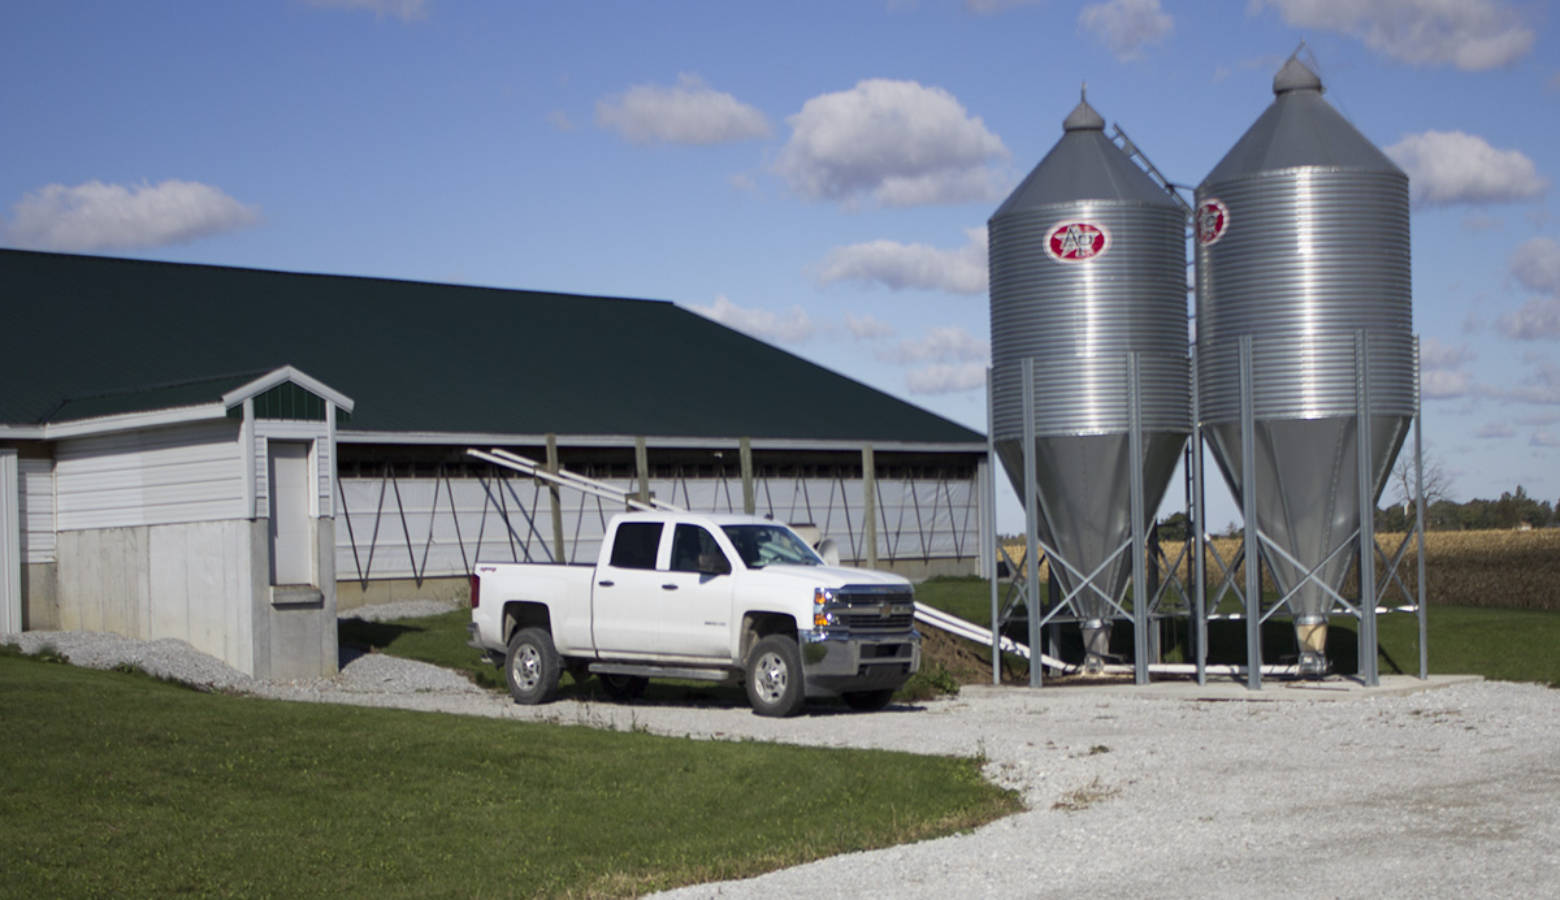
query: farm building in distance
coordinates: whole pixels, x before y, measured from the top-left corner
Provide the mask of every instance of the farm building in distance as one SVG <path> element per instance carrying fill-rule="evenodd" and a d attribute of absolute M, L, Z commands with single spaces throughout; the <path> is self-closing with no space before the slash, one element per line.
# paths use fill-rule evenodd
<path fill-rule="evenodd" d="M 465 456 L 467 447 L 500 447 L 692 509 L 754 512 L 817 529 L 839 542 L 842 558 L 909 574 L 975 573 L 994 557 L 986 507 L 985 436 L 666 302 L 660 302 L 0 250 L 7 327 L 0 331 L 0 630 L 97 629 L 139 638 L 175 637 L 259 677 L 290 678 L 335 671 L 337 609 L 415 596 L 458 597 L 475 559 L 593 561 L 613 503 L 560 492 Z"/>

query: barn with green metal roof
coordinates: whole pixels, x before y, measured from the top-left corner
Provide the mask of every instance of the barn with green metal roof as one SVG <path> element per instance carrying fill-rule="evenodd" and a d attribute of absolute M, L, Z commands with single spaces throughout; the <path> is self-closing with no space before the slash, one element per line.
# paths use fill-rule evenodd
<path fill-rule="evenodd" d="M 593 561 L 613 503 L 547 486 L 467 456 L 469 447 L 499 447 L 692 509 L 752 512 L 815 528 L 838 542 L 846 559 L 914 574 L 975 573 L 989 552 L 984 435 L 667 302 L 0 250 L 4 319 L 0 349 L 0 630 L 82 629 L 181 639 L 254 675 L 289 678 L 336 669 L 335 616 L 351 606 L 411 597 L 459 598 L 475 559 Z"/>

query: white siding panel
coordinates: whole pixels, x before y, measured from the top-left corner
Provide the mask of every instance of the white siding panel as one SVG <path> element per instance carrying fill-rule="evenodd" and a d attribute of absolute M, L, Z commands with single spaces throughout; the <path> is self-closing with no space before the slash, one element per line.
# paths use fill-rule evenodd
<path fill-rule="evenodd" d="M 245 518 L 243 469 L 237 422 L 223 421 L 93 437 L 61 442 L 56 451 L 55 490 L 56 527 L 61 531 Z"/>
<path fill-rule="evenodd" d="M 29 564 L 43 564 L 56 562 L 56 548 L 53 461 L 46 459 L 20 459 L 19 464 L 22 486 L 20 509 L 22 520 L 21 542 L 24 561 Z"/>

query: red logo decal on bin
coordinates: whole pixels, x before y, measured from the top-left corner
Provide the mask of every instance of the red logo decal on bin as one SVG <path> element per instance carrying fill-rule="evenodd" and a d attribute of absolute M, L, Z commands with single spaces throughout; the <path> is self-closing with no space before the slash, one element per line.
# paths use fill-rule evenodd
<path fill-rule="evenodd" d="M 1055 225 L 1049 233 L 1046 245 L 1048 251 L 1055 259 L 1065 262 L 1078 262 L 1087 261 L 1103 255 L 1109 247 L 1109 232 L 1102 226 L 1087 222 L 1068 222 Z"/>
<path fill-rule="evenodd" d="M 1229 225 L 1229 213 L 1227 207 L 1219 199 L 1211 199 L 1201 203 L 1196 212 L 1196 229 L 1199 242 L 1204 245 L 1210 245 L 1218 241 Z"/>

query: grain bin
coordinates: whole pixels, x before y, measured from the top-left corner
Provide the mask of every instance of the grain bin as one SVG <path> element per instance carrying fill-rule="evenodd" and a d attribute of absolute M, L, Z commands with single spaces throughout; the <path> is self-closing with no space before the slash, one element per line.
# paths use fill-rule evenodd
<path fill-rule="evenodd" d="M 1216 460 L 1238 502 L 1254 501 L 1255 526 L 1272 544 L 1261 551 L 1282 593 L 1290 595 L 1303 674 L 1324 671 L 1327 616 L 1343 580 L 1359 554 L 1349 538 L 1361 527 L 1361 481 L 1370 485 L 1372 509 L 1415 413 L 1416 372 L 1411 323 L 1408 183 L 1405 174 L 1324 100 L 1321 79 L 1295 57 L 1274 78 L 1274 101 L 1196 189 L 1197 355 L 1200 414 Z M 1253 423 L 1252 471 L 1243 471 L 1242 414 L 1249 401 Z M 1241 343 L 1250 337 L 1249 390 L 1242 390 Z M 1369 437 L 1364 455 L 1358 445 L 1362 396 Z M 1362 457 L 1369 462 L 1365 479 L 1356 477 Z"/>
<path fill-rule="evenodd" d="M 1051 574 L 1067 593 L 1079 590 L 1071 605 L 1083 629 L 1087 668 L 1098 669 L 1107 650 L 1114 602 L 1121 603 L 1132 568 L 1132 553 L 1122 547 L 1133 540 L 1131 468 L 1140 466 L 1147 528 L 1190 433 L 1186 316 L 1185 215 L 1177 200 L 1134 164 L 1104 133 L 1104 119 L 1083 99 L 1066 119 L 1062 138 L 989 220 L 993 433 L 996 452 L 1021 498 L 1025 496 L 1023 361 L 1033 359 L 1034 475 L 1038 538 L 1052 549 Z M 1129 360 L 1136 358 L 1141 451 L 1132 459 Z"/>

